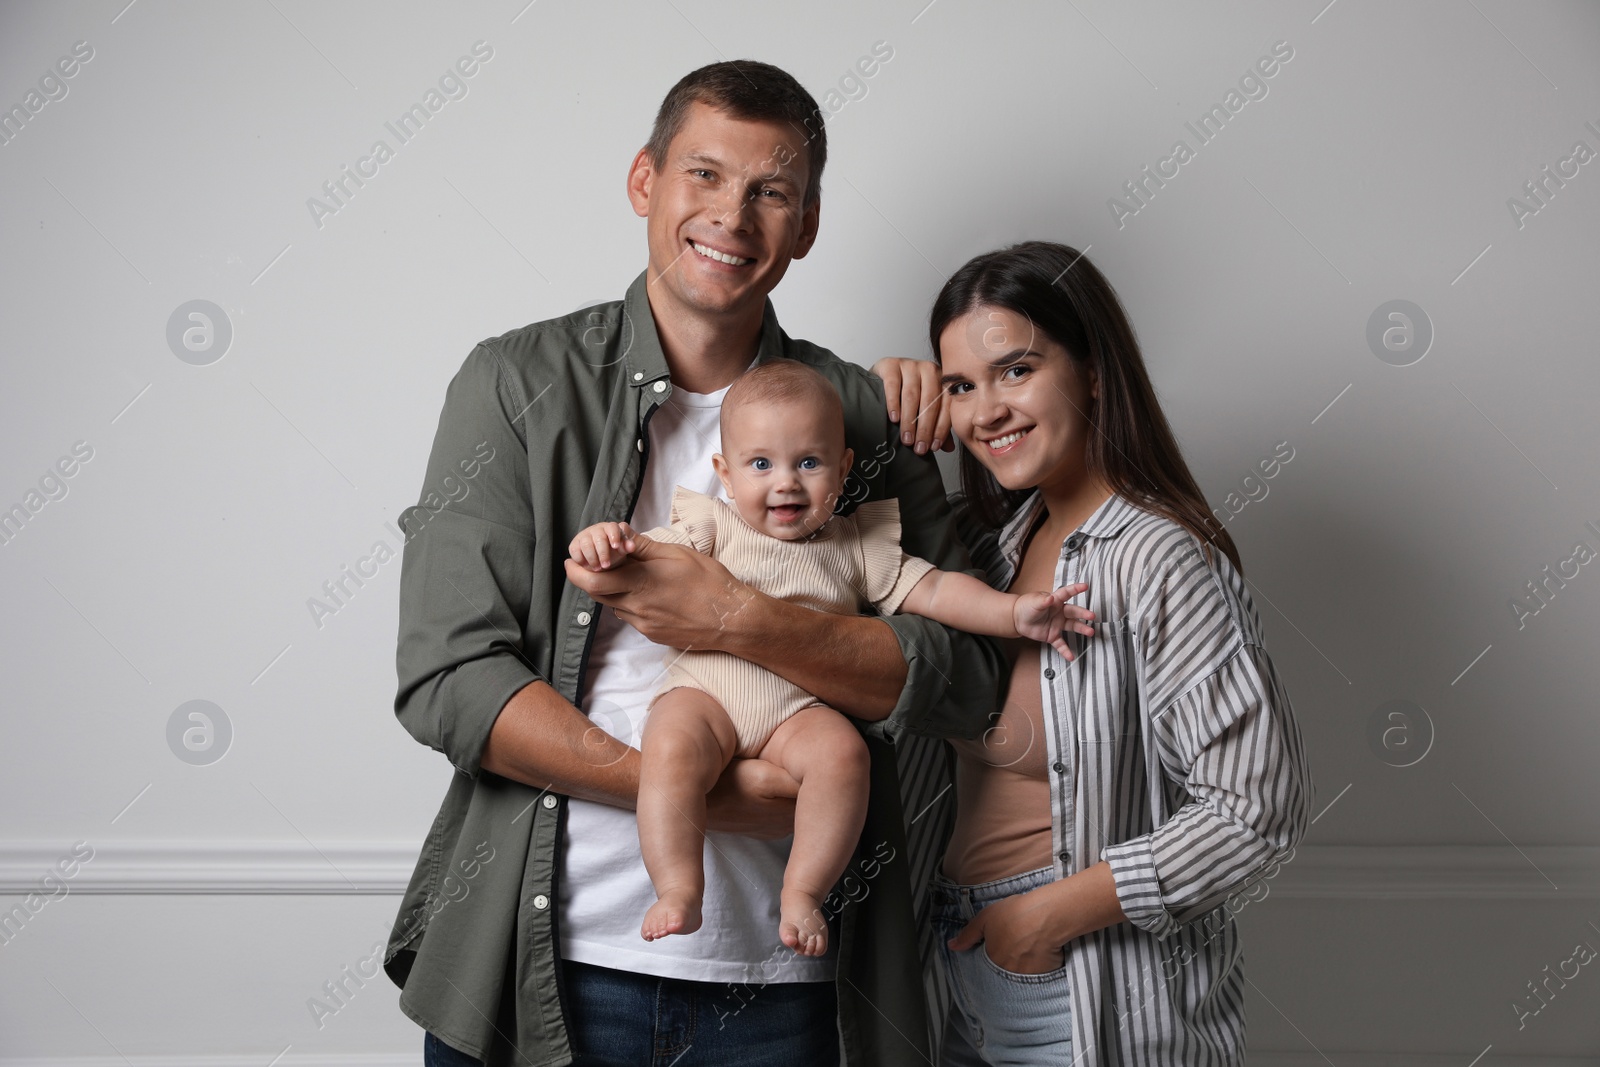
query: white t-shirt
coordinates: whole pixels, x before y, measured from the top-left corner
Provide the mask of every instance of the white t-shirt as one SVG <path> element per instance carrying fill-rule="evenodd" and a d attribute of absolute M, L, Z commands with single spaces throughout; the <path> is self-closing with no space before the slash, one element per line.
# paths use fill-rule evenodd
<path fill-rule="evenodd" d="M 561 955 L 566 959 L 638 973 L 702 981 L 744 983 L 830 980 L 835 976 L 836 944 L 821 958 L 800 957 L 781 944 L 778 936 L 780 888 L 792 838 L 770 841 L 726 833 L 709 832 L 705 852 L 706 889 L 701 930 L 647 942 L 640 935 L 641 919 L 656 897 L 641 856 L 634 812 L 572 797 L 569 801 L 560 880 Z M 669 524 L 672 493 L 676 485 L 727 500 L 710 458 L 720 449 L 718 419 L 726 388 L 706 395 L 679 390 L 649 418 L 649 460 L 630 524 L 639 531 Z M 666 646 L 655 644 L 603 607 L 590 653 L 582 709 L 595 724 L 631 746 L 639 746 L 649 701 L 663 675 Z"/>

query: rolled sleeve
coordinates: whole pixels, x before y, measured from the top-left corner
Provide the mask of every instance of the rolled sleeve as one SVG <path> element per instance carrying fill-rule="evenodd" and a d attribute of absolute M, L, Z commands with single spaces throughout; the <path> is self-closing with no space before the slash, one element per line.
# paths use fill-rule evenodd
<path fill-rule="evenodd" d="M 1173 700 L 1153 719 L 1151 733 L 1166 773 L 1193 797 L 1151 833 L 1103 848 L 1101 856 L 1111 866 L 1119 902 L 1130 923 L 1162 938 L 1227 901 L 1291 851 L 1308 827 L 1311 781 L 1299 733 L 1287 698 L 1266 651 L 1257 644 L 1244 644 L 1224 664 Z"/>
<path fill-rule="evenodd" d="M 906 732 L 937 738 L 979 738 L 1000 705 L 1009 670 L 998 639 L 957 630 L 921 616 L 898 614 L 883 618 L 895 634 L 907 667 L 906 681 L 896 705 L 885 720 L 861 724 L 870 735 L 892 740 Z M 886 465 L 886 495 L 898 498 L 903 550 L 946 571 L 963 572 L 985 581 L 984 573 L 973 566 L 967 551 L 957 536 L 953 516 L 934 457 L 898 447 Z M 889 440 L 893 440 L 894 426 L 888 425 Z"/>
<path fill-rule="evenodd" d="M 428 464 L 420 502 L 403 513 L 399 522 L 406 539 L 402 560 L 395 711 L 400 722 L 415 739 L 444 754 L 464 775 L 478 775 L 483 748 L 496 717 L 514 694 L 541 676 L 525 654 L 525 632 L 530 607 L 534 540 L 526 445 L 515 422 L 527 405 L 504 374 L 497 353 L 481 344 L 470 354 L 449 385 Z"/>

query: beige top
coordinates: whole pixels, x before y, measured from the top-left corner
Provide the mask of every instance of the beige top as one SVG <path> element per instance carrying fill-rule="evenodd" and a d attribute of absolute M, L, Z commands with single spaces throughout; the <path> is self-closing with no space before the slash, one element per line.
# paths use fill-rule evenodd
<path fill-rule="evenodd" d="M 670 526 L 644 531 L 652 539 L 687 545 L 720 561 L 735 578 L 767 595 L 824 612 L 853 615 L 870 603 L 882 614 L 894 614 L 915 585 L 936 567 L 901 550 L 897 500 L 891 499 L 862 503 L 851 516 L 835 516 L 809 538 L 793 541 L 779 539 L 752 528 L 728 502 L 678 486 L 673 493 Z M 805 706 L 820 703 L 815 697 L 765 668 L 720 651 L 668 650 L 666 678 L 656 695 L 682 685 L 703 690 L 720 701 L 737 729 L 740 756 L 755 756 L 777 725 Z"/>
<path fill-rule="evenodd" d="M 1005 640 L 1007 655 L 1013 658 L 1008 694 L 999 713 L 979 740 L 951 740 L 956 756 L 957 813 L 943 861 L 943 873 L 958 885 L 976 885 L 1052 865 L 1052 820 L 1047 741 L 1040 676 L 1043 645 L 1033 641 Z M 1061 542 L 1035 536 L 1028 543 L 1007 592 L 1022 593 L 1051 590 Z"/>

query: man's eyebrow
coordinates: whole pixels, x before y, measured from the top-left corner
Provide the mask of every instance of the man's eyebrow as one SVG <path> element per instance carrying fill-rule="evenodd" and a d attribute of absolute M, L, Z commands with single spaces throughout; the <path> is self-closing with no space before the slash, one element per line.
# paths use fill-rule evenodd
<path fill-rule="evenodd" d="M 799 187 L 799 176 L 791 166 L 780 164 L 770 176 L 765 176 L 761 179 L 768 182 L 781 182 L 795 187 Z M 679 158 L 685 164 L 694 163 L 705 164 L 718 169 L 726 169 L 724 162 L 716 157 L 700 152 L 690 152 Z M 770 169 L 771 159 L 767 163 Z"/>

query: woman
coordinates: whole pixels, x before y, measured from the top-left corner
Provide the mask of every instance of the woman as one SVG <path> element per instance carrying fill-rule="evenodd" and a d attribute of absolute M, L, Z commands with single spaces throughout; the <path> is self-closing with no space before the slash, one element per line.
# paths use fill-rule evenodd
<path fill-rule="evenodd" d="M 1039 643 L 1017 647 L 1004 710 L 980 740 L 955 742 L 958 814 L 942 866 L 931 889 L 949 995 L 943 1064 L 1240 1064 L 1245 1053 L 1241 950 L 1232 916 L 1246 886 L 1269 875 L 1306 829 L 1313 786 L 1290 704 L 1271 664 L 1232 538 L 1213 521 L 1158 404 L 1125 312 L 1110 284 L 1080 252 L 1055 243 L 1029 242 L 974 258 L 946 282 L 932 309 L 930 335 L 936 362 L 885 359 L 875 367 L 904 434 L 938 439 L 948 425 L 961 445 L 957 518 L 974 559 L 996 587 L 1022 593 L 1087 581 L 1093 636 L 1067 631 L 1072 660 Z"/>

